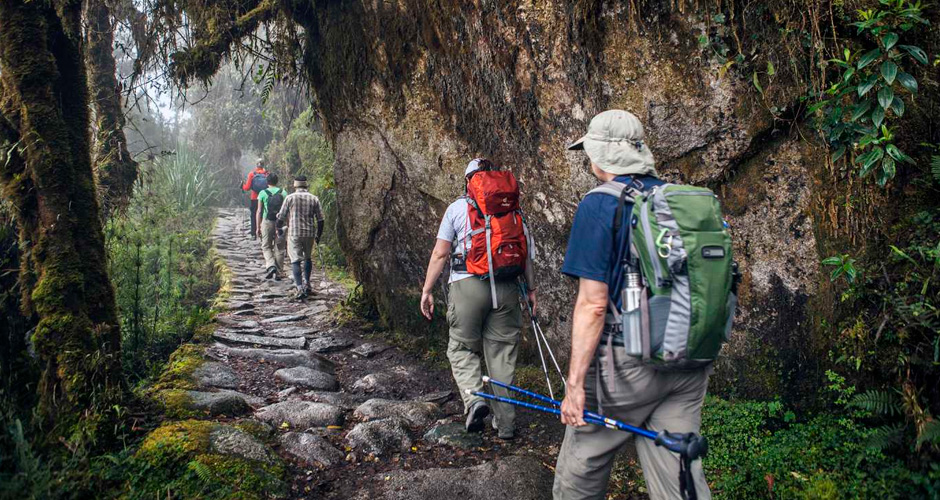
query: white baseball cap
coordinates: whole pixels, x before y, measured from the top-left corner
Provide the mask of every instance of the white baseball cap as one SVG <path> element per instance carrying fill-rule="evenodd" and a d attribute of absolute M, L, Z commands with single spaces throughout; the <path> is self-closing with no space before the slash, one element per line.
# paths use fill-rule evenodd
<path fill-rule="evenodd" d="M 481 162 L 485 159 L 481 158 L 475 158 L 469 162 L 465 170 L 465 177 L 469 176 L 481 168 Z"/>

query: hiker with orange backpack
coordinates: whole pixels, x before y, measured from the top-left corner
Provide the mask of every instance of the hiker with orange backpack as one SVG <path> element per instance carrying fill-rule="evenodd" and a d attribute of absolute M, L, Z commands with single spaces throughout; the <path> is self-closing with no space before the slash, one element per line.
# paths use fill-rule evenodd
<path fill-rule="evenodd" d="M 483 420 L 492 410 L 484 398 L 466 393 L 483 390 L 483 360 L 490 377 L 503 381 L 513 381 L 522 317 L 517 279 L 524 274 L 529 284 L 528 299 L 534 311 L 537 302 L 531 262 L 534 251 L 519 204 L 518 184 L 510 171 L 498 171 L 488 159 L 473 159 L 465 170 L 467 194 L 459 198 L 448 207 L 441 223 L 426 275 L 420 306 L 422 314 L 429 320 L 433 318 L 434 305 L 432 290 L 447 261 L 451 262 L 447 317 L 449 328 L 448 358 L 465 407 L 466 427 L 469 432 L 481 432 L 485 425 Z M 501 439 L 513 439 L 515 434 L 513 405 L 496 402 L 493 426 Z"/>
<path fill-rule="evenodd" d="M 258 199 L 259 193 L 268 187 L 267 178 L 268 173 L 264 166 L 264 159 L 258 158 L 255 168 L 247 175 L 246 180 L 242 187 L 242 191 L 250 192 L 250 202 L 249 206 L 251 239 L 257 239 L 257 233 L 258 229 L 257 222 L 255 215 L 258 210 Z"/>

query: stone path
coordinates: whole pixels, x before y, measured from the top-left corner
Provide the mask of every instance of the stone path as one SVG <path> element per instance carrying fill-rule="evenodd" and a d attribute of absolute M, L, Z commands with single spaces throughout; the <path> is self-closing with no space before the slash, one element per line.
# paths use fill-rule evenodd
<path fill-rule="evenodd" d="M 214 245 L 230 269 L 227 298 L 213 334 L 214 344 L 205 350 L 207 360 L 193 373 L 198 382 L 193 391 L 182 391 L 191 398 L 188 404 L 219 420 L 242 415 L 269 429 L 267 444 L 231 427 L 224 427 L 216 441 L 254 456 L 281 455 L 291 466 L 291 498 L 370 498 L 403 499 L 435 498 L 486 499 L 538 499 L 550 497 L 553 463 L 562 427 L 556 423 L 520 411 L 521 437 L 511 443 L 498 440 L 489 425 L 485 434 L 469 436 L 462 429 L 462 408 L 446 367 L 427 366 L 367 331 L 337 325 L 330 312 L 345 298 L 346 290 L 316 270 L 311 279 L 314 294 L 304 302 L 290 301 L 291 283 L 265 280 L 259 244 L 247 236 L 247 210 L 221 211 L 214 234 Z"/>

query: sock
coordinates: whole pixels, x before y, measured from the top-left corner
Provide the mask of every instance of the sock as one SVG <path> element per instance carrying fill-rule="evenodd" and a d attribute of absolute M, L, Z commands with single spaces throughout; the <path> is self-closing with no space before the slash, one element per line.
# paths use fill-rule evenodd
<path fill-rule="evenodd" d="M 303 283 L 301 273 L 301 264 L 298 260 L 298 262 L 292 262 L 292 269 L 293 277 L 295 284 L 298 289 L 303 289 Z"/>

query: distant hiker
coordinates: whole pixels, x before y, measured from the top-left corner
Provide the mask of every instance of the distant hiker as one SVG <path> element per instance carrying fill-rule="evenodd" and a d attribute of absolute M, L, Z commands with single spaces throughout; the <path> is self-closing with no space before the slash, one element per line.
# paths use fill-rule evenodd
<path fill-rule="evenodd" d="M 582 412 L 587 409 L 635 426 L 674 433 L 698 433 L 712 363 L 730 326 L 736 299 L 731 292 L 734 273 L 730 245 L 716 198 L 708 189 L 667 184 L 658 179 L 653 156 L 644 141 L 643 126 L 636 116 L 623 110 L 608 110 L 592 118 L 586 135 L 567 148 L 587 152 L 594 176 L 606 183 L 590 192 L 580 202 L 572 225 L 562 272 L 580 280 L 573 316 L 572 343 L 566 395 L 561 408 L 561 421 L 568 426 L 557 460 L 553 492 L 555 499 L 605 499 L 614 458 L 631 434 L 585 423 Z M 680 455 L 655 445 L 653 440 L 637 439 L 636 447 L 651 499 L 680 499 Z M 693 484 L 699 500 L 712 498 L 699 460 L 693 462 L 685 482 Z"/>
<path fill-rule="evenodd" d="M 318 244 L 324 228 L 324 220 L 319 199 L 307 190 L 308 185 L 306 176 L 297 176 L 294 181 L 295 191 L 286 197 L 277 216 L 277 221 L 286 222 L 288 227 L 287 245 L 289 258 L 291 262 L 294 281 L 298 291 L 297 298 L 302 300 L 310 294 L 310 277 L 312 269 L 312 253 L 314 246 Z"/>
<path fill-rule="evenodd" d="M 248 174 L 245 182 L 241 190 L 250 192 L 250 217 L 251 233 L 252 239 L 256 239 L 258 230 L 256 218 L 254 216 L 258 209 L 258 196 L 260 192 L 268 187 L 267 176 L 268 172 L 264 169 L 264 160 L 259 158 L 254 169 Z"/>
<path fill-rule="evenodd" d="M 479 392 L 482 388 L 481 354 L 485 360 L 488 376 L 509 383 L 513 382 L 522 315 L 516 278 L 524 271 L 530 287 L 528 299 L 534 307 L 536 300 L 530 242 L 518 204 L 518 187 L 510 171 L 499 172 L 488 159 L 475 159 L 469 163 L 465 171 L 467 194 L 451 204 L 444 214 L 427 270 L 420 306 L 422 314 L 430 321 L 434 308 L 432 290 L 447 261 L 451 259 L 447 318 L 450 329 L 447 355 L 465 406 L 467 431 L 480 432 L 484 427 L 484 418 L 491 412 L 488 403 L 482 398 L 464 393 L 468 389 Z M 494 427 L 501 439 L 512 439 L 515 435 L 515 409 L 509 404 L 495 403 Z M 490 193 L 499 192 L 499 200 L 486 199 L 483 193 L 488 185 Z M 496 279 L 489 279 L 490 266 L 494 267 Z M 499 389 L 496 394 L 507 395 L 507 391 Z M 504 205 L 499 209 L 490 205 Z"/>
<path fill-rule="evenodd" d="M 280 280 L 280 276 L 283 271 L 283 250 L 278 243 L 283 240 L 279 236 L 277 216 L 285 201 L 287 194 L 283 189 L 277 186 L 279 179 L 277 173 L 269 173 L 267 178 L 268 187 L 260 192 L 258 198 L 258 208 L 255 216 L 258 228 L 257 234 L 261 239 L 261 244 L 267 272 L 266 279 Z"/>

